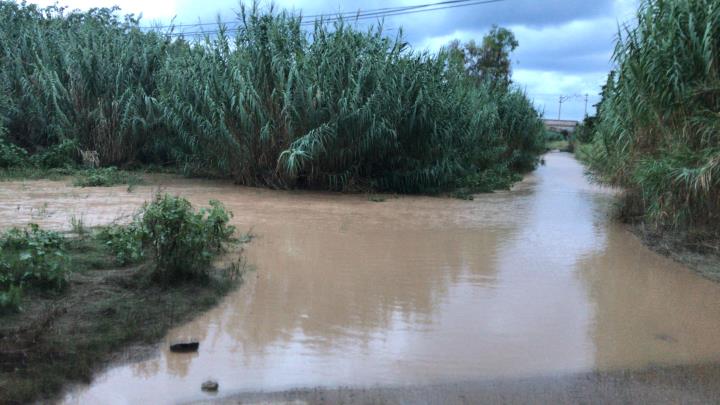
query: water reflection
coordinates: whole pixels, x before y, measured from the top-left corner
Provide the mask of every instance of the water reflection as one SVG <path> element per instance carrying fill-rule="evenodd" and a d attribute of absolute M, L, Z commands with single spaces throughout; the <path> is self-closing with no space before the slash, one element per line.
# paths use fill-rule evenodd
<path fill-rule="evenodd" d="M 600 254 L 593 254 L 579 263 L 580 276 L 588 286 L 595 311 L 592 333 L 597 367 L 604 369 L 623 367 L 637 368 L 652 365 L 681 365 L 720 361 L 720 292 L 717 283 L 701 278 L 668 259 L 650 252 L 627 230 L 615 226 L 608 234 L 607 250 Z"/>

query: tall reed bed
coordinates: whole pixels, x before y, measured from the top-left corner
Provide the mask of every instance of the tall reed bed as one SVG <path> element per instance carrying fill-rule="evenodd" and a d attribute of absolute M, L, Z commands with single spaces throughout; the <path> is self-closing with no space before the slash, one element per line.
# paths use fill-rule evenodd
<path fill-rule="evenodd" d="M 593 167 L 610 182 L 628 188 L 632 212 L 662 229 L 702 229 L 717 233 L 720 228 L 720 3 L 712 0 L 642 0 L 635 24 L 625 28 L 618 39 L 614 55 L 616 70 L 609 77 L 600 111 L 596 137 L 590 160 Z"/>
<path fill-rule="evenodd" d="M 115 10 L 96 10 L 86 13 L 70 13 L 55 7 L 44 9 L 0 1 L 0 82 L 11 100 L 3 109 L 9 140 L 35 154 L 62 144 L 97 151 L 102 165 L 137 163 L 173 163 L 190 173 L 234 178 L 238 183 L 276 187 L 306 187 L 337 190 L 372 189 L 405 192 L 432 192 L 455 188 L 466 178 L 490 170 L 501 176 L 533 168 L 542 149 L 542 131 L 538 115 L 525 95 L 515 88 L 475 83 L 445 49 L 436 54 L 413 52 L 400 36 L 389 38 L 380 26 L 363 32 L 342 20 L 331 25 L 318 20 L 308 33 L 301 25 L 301 16 L 261 9 L 256 4 L 240 9 L 238 30 L 231 34 L 221 25 L 220 34 L 190 41 L 155 32 L 143 32 L 133 17 L 118 18 Z"/>
<path fill-rule="evenodd" d="M 19 5 L 12 2 L 0 2 L 0 83 L 12 102 L 5 112 L 9 135 L 14 142 L 32 153 L 63 143 L 98 151 L 103 164 L 120 164 L 138 159 L 140 154 L 152 150 L 152 134 L 163 126 L 159 116 L 154 115 L 153 96 L 157 91 L 156 78 L 171 44 L 169 39 L 155 33 L 144 33 L 137 28 L 138 21 L 130 16 L 120 19 L 112 9 L 99 9 L 84 13 L 67 13 L 63 8 L 53 7 L 42 9 L 32 5 Z"/>

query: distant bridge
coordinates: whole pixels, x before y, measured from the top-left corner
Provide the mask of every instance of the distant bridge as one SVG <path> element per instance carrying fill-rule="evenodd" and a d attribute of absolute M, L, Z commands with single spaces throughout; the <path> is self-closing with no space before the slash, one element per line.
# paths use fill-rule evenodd
<path fill-rule="evenodd" d="M 576 128 L 579 124 L 579 122 L 574 120 L 560 120 L 544 119 L 543 121 L 546 129 L 549 130 L 559 132 L 566 131 L 570 133 L 574 132 Z"/>

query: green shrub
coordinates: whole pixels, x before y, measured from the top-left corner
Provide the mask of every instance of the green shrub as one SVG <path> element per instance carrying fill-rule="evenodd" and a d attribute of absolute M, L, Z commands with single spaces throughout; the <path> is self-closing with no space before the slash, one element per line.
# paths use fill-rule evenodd
<path fill-rule="evenodd" d="M 0 133 L 0 168 L 6 168 L 23 167 L 28 164 L 28 155 L 27 151 L 10 142 Z"/>
<path fill-rule="evenodd" d="M 122 184 L 126 184 L 133 186 L 142 183 L 142 179 L 134 174 L 119 170 L 115 167 L 105 167 L 107 168 L 90 169 L 80 172 L 73 183 L 74 186 L 83 187 L 108 187 Z"/>
<path fill-rule="evenodd" d="M 520 180 L 522 176 L 507 169 L 501 170 L 484 170 L 465 177 L 459 181 L 458 188 L 473 193 L 491 192 L 495 190 L 508 189 L 512 186 L 512 184 Z"/>
<path fill-rule="evenodd" d="M 226 244 L 235 242 L 233 235 L 235 228 L 227 224 L 232 216 L 220 202 L 212 200 L 209 208 L 203 208 L 196 212 L 185 198 L 159 194 L 151 203 L 147 204 L 141 209 L 133 222 L 127 226 L 115 226 L 104 229 L 100 235 L 114 254 L 118 263 L 123 265 L 138 262 L 147 257 L 153 258 L 153 278 L 163 283 L 205 277 L 213 259 L 226 248 Z"/>
<path fill-rule="evenodd" d="M 31 156 L 31 160 L 34 165 L 40 168 L 46 169 L 57 168 L 65 168 L 77 166 L 78 158 L 77 142 L 68 139 L 66 139 L 61 142 L 51 146 Z"/>
<path fill-rule="evenodd" d="M 586 116 L 582 124 L 576 129 L 575 134 L 575 139 L 581 143 L 589 143 L 593 141 L 595 130 L 596 121 L 596 117 L 592 117 Z"/>
<path fill-rule="evenodd" d="M 141 262 L 145 257 L 143 246 L 144 235 L 141 222 L 136 221 L 127 226 L 119 226 L 119 225 L 108 227 L 102 230 L 99 236 L 109 248 L 115 257 L 116 262 L 120 265 L 126 265 Z"/>
<path fill-rule="evenodd" d="M 9 285 L 6 287 L 0 287 L 0 314 L 7 312 L 11 312 L 19 310 L 22 298 L 22 288 L 18 286 L 14 285 Z"/>
<path fill-rule="evenodd" d="M 142 211 L 143 242 L 154 257 L 155 277 L 164 282 L 196 278 L 205 276 L 211 262 L 224 248 L 224 244 L 230 241 L 235 228 L 227 224 L 231 216 L 219 201 L 210 201 L 211 208 L 195 212 L 190 203 L 185 198 L 159 194 L 152 203 L 146 205 Z"/>
<path fill-rule="evenodd" d="M 58 290 L 66 286 L 69 273 L 68 262 L 68 257 L 64 248 L 64 239 L 59 233 L 40 229 L 37 224 L 30 224 L 29 228 L 23 229 L 14 228 L 4 233 L 0 238 L 0 287 L 8 288 L 12 285 L 17 285 L 21 287 L 33 287 Z"/>
<path fill-rule="evenodd" d="M 545 142 L 551 142 L 564 141 L 565 137 L 559 132 L 554 131 L 550 130 L 545 130 L 544 135 Z"/>

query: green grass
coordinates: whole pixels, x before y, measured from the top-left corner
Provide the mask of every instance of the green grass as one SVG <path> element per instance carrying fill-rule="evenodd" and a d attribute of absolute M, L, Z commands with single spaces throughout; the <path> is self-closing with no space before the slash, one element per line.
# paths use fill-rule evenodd
<path fill-rule="evenodd" d="M 44 169 L 36 167 L 12 167 L 10 168 L 0 168 L 0 181 L 34 180 L 46 179 L 49 180 L 62 180 L 77 173 L 77 169 L 71 168 L 62 168 Z"/>
<path fill-rule="evenodd" d="M 106 167 L 108 168 L 90 169 L 77 172 L 72 185 L 79 187 L 108 187 L 127 184 L 130 191 L 136 186 L 144 182 L 142 178 L 134 173 L 120 170 L 114 167 Z"/>
<path fill-rule="evenodd" d="M 577 142 L 574 153 L 577 159 L 586 164 L 589 162 L 592 157 L 594 147 L 592 143 L 583 143 Z"/>
<path fill-rule="evenodd" d="M 555 141 L 547 142 L 546 145 L 546 149 L 550 150 L 554 150 L 567 151 L 569 147 L 569 142 L 564 140 L 558 140 L 560 141 Z"/>
<path fill-rule="evenodd" d="M 565 140 L 565 136 L 561 133 L 556 131 L 549 130 L 545 130 L 544 133 L 544 137 L 546 142 L 563 141 Z"/>

